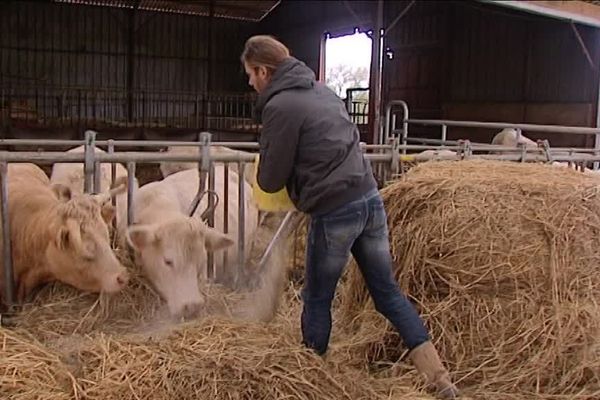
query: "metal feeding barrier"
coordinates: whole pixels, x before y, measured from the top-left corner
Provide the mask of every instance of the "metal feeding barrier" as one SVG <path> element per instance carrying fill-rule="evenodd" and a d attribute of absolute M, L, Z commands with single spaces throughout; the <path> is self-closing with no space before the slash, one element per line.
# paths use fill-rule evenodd
<path fill-rule="evenodd" d="M 52 164 L 57 162 L 83 164 L 84 174 L 84 192 L 89 193 L 101 192 L 100 181 L 101 164 L 111 163 L 111 183 L 116 181 L 116 164 L 121 163 L 127 167 L 127 222 L 130 226 L 134 221 L 134 179 L 137 165 L 141 163 L 182 162 L 195 162 L 198 166 L 198 190 L 187 211 L 187 215 L 194 215 L 205 196 L 209 196 L 207 204 L 200 217 L 210 226 L 214 227 L 214 214 L 218 204 L 222 204 L 224 215 L 222 230 L 226 235 L 229 231 L 229 191 L 236 189 L 229 187 L 230 164 L 235 163 L 239 177 L 237 186 L 238 204 L 238 227 L 237 244 L 239 265 L 234 276 L 235 284 L 239 278 L 240 269 L 245 265 L 245 222 L 246 210 L 244 204 L 246 196 L 245 164 L 254 162 L 258 144 L 246 142 L 211 142 L 211 133 L 201 132 L 198 141 L 186 141 L 96 140 L 96 132 L 87 130 L 84 140 L 52 140 L 8 139 L 0 140 L 0 146 L 17 145 L 21 146 L 66 147 L 84 146 L 84 151 L 80 153 L 57 151 L 0 151 L 0 198 L 3 233 L 10 232 L 10 225 L 8 208 L 7 163 L 25 163 Z M 379 144 L 370 145 L 360 144 L 366 158 L 384 183 L 387 177 L 398 173 L 403 162 L 418 162 L 436 159 L 441 160 L 477 159 L 525 162 L 555 162 L 596 163 L 600 161 L 600 148 L 551 148 L 546 141 L 540 141 L 537 148 L 498 146 L 465 140 L 449 141 L 446 136 L 448 126 L 471 126 L 493 128 L 513 127 L 518 130 L 545 131 L 600 135 L 600 129 L 500 123 L 484 123 L 459 121 L 412 120 L 408 118 L 408 107 L 404 101 L 391 102 L 386 109 L 385 125 L 381 132 Z M 271 256 L 279 241 L 293 232 L 304 216 L 298 212 L 289 212 L 283 219 L 259 260 L 257 272 L 261 272 Z M 12 261 L 10 234 L 4 234 L 2 243 L 4 272 L 4 301 L 11 309 L 15 304 L 14 277 Z M 409 124 L 427 124 L 441 126 L 443 139 L 415 139 L 425 144 L 409 144 L 408 130 Z M 196 146 L 200 151 L 196 154 L 182 154 L 157 151 L 116 151 L 123 147 L 156 149 L 174 146 Z M 215 162 L 223 163 L 224 192 L 221 200 L 215 189 Z M 226 146 L 250 151 L 210 154 L 211 146 Z M 400 105 L 404 113 L 401 130 L 396 128 L 396 119 L 392 109 Z M 209 251 L 207 274 L 209 279 L 214 279 L 214 257 Z M 453 150 L 457 154 L 422 154 L 423 150 Z M 95 151 L 98 146 L 107 147 L 106 152 Z M 227 250 L 223 260 L 227 263 Z"/>

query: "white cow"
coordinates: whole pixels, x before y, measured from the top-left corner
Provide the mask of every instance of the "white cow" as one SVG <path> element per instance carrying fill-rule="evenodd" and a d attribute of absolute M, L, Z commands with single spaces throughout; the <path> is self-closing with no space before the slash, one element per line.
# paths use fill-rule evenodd
<path fill-rule="evenodd" d="M 207 250 L 214 250 L 214 267 L 217 276 L 221 276 L 225 282 L 229 281 L 238 265 L 238 246 L 232 246 L 237 243 L 238 231 L 238 175 L 230 170 L 228 182 L 229 188 L 227 223 L 229 234 L 223 234 L 224 210 L 224 167 L 218 164 L 215 168 L 215 191 L 220 195 L 214 218 L 216 228 L 210 228 L 200 220 L 200 215 L 207 205 L 207 195 L 201 201 L 193 218 L 187 215 L 188 209 L 198 189 L 198 170 L 189 169 L 172 174 L 161 181 L 153 182 L 144 185 L 134 194 L 133 203 L 134 215 L 133 224 L 127 231 L 128 242 L 134 250 L 136 263 L 167 303 L 171 315 L 186 318 L 194 317 L 205 302 L 201 290 L 207 267 Z M 245 255 L 247 260 L 250 253 L 253 238 L 258 226 L 258 211 L 252 198 L 251 185 L 243 181 L 245 189 L 245 200 L 243 205 L 245 209 Z M 227 266 L 223 261 L 223 250 L 228 248 Z"/>
<path fill-rule="evenodd" d="M 446 150 L 425 150 L 415 155 L 417 158 L 422 159 L 427 161 L 432 160 L 449 160 L 456 159 L 457 155 L 456 151 Z"/>
<path fill-rule="evenodd" d="M 175 173 L 189 169 L 198 169 L 198 162 L 160 162 L 160 167 L 161 173 L 164 178 Z M 200 160 L 201 149 L 197 146 L 169 146 L 166 151 L 167 154 L 196 155 Z M 211 146 L 210 151 L 211 157 L 226 154 L 250 154 L 239 150 L 234 150 L 224 146 Z M 254 163 L 244 163 L 244 179 L 252 185 L 254 178 Z M 228 164 L 231 171 L 237 172 L 238 168 L 237 163 L 233 162 Z M 215 162 L 215 165 L 223 165 L 224 163 Z"/>
<path fill-rule="evenodd" d="M 517 142 L 517 134 L 515 129 L 507 128 L 496 134 L 492 141 L 492 144 L 506 146 L 516 146 Z M 575 163 L 559 162 L 555 161 L 549 164 L 553 167 L 568 168 L 578 170 L 580 170 Z M 538 148 L 538 144 L 525 136 L 522 135 L 518 143 L 523 143 L 528 148 Z M 592 170 L 587 168 L 583 168 L 582 172 L 587 175 L 596 177 L 600 176 L 600 172 Z M 568 154 L 566 153 L 553 153 L 556 154 Z"/>
<path fill-rule="evenodd" d="M 55 163 L 52 169 L 52 173 L 50 179 L 52 183 L 59 183 L 67 186 L 75 194 L 81 194 L 84 190 L 84 169 L 83 164 L 75 163 Z M 127 194 L 123 193 L 116 196 L 116 218 L 117 232 L 123 233 L 127 226 Z M 111 163 L 102 163 L 100 175 L 100 192 L 106 192 L 111 186 Z M 116 179 L 126 179 L 128 174 L 126 168 L 120 164 L 116 164 Z M 84 153 L 84 146 L 80 146 L 66 151 L 69 153 Z M 134 192 L 138 187 L 138 181 L 134 177 Z M 119 240 L 122 246 L 125 242 L 124 237 L 120 235 Z M 106 153 L 101 149 L 96 147 L 95 150 L 98 153 Z"/>
<path fill-rule="evenodd" d="M 517 141 L 517 133 L 516 129 L 510 128 L 506 128 L 496 134 L 493 139 L 491 144 L 495 145 L 499 145 L 507 147 L 517 147 L 517 144 L 524 144 L 528 148 L 536 148 L 538 147 L 537 143 L 532 140 L 521 134 L 519 139 Z"/>

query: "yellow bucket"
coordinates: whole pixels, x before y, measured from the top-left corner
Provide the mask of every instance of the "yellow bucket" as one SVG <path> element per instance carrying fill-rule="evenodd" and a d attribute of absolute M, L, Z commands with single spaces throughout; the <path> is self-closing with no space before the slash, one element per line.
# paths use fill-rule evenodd
<path fill-rule="evenodd" d="M 257 177 L 259 160 L 259 155 L 256 155 L 254 172 L 253 195 L 258 208 L 263 211 L 276 212 L 294 211 L 296 209 L 289 197 L 286 187 L 275 193 L 268 193 L 263 191 L 259 186 Z"/>

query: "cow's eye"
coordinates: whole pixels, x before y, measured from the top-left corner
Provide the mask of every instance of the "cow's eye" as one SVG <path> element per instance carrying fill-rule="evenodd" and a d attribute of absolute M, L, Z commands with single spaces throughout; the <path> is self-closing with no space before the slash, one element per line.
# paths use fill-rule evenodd
<path fill-rule="evenodd" d="M 164 261 L 165 265 L 171 268 L 173 268 L 174 265 L 173 260 L 169 259 L 166 259 L 165 257 Z"/>

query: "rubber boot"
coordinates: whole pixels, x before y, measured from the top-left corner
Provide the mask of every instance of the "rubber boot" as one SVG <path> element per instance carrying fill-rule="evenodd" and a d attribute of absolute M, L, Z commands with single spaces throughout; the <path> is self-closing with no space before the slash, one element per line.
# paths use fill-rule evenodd
<path fill-rule="evenodd" d="M 451 380 L 448 372 L 441 362 L 437 351 L 431 342 L 428 341 L 416 347 L 409 353 L 409 357 L 416 368 L 420 373 L 426 376 L 427 383 L 435 387 L 438 399 L 457 399 L 460 395 L 458 390 Z"/>

